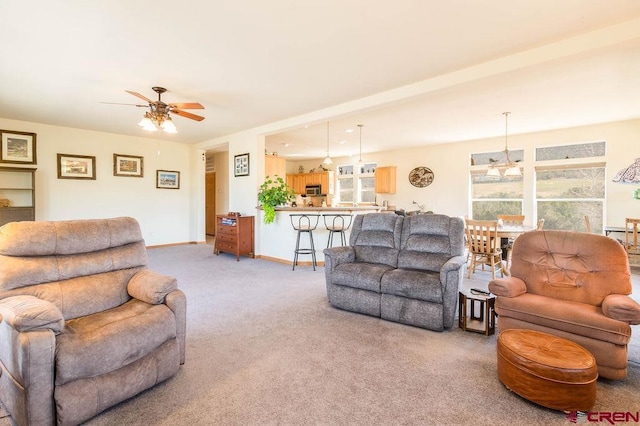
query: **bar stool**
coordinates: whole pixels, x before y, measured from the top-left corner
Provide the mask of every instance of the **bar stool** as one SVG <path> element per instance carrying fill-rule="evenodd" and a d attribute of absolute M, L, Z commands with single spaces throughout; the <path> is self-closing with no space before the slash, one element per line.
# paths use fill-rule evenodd
<path fill-rule="evenodd" d="M 346 240 L 345 231 L 349 229 L 352 221 L 352 214 L 324 214 L 323 216 L 325 227 L 329 232 L 328 242 L 327 247 L 328 248 L 333 246 L 333 237 L 335 233 L 339 233 L 340 237 L 341 245 L 344 246 L 346 245 Z"/>
<path fill-rule="evenodd" d="M 317 264 L 316 260 L 315 249 L 312 231 L 317 227 L 320 215 L 318 214 L 290 214 L 290 219 L 294 230 L 297 230 L 297 235 L 293 266 L 294 271 L 297 264 L 299 254 L 311 254 L 312 258 L 312 263 L 314 272 Z M 310 247 L 306 248 L 300 248 L 300 237 L 302 233 L 306 233 L 309 235 Z"/>

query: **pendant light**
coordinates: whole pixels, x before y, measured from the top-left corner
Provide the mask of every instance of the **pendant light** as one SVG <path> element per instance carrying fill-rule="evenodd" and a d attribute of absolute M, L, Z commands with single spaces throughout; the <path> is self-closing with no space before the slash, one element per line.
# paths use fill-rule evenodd
<path fill-rule="evenodd" d="M 363 160 L 362 159 L 362 129 L 363 125 L 362 124 L 358 124 L 360 137 L 360 143 L 359 160 L 357 164 L 355 165 L 359 168 L 362 168 L 365 164 Z"/>
<path fill-rule="evenodd" d="M 328 165 L 332 164 L 333 162 L 329 154 L 329 123 L 327 120 L 327 155 L 323 162 L 323 164 Z"/>
<path fill-rule="evenodd" d="M 486 175 L 489 176 L 497 177 L 501 176 L 499 168 L 505 168 L 504 177 L 510 177 L 521 176 L 521 172 L 520 168 L 517 163 L 511 160 L 509 155 L 508 142 L 508 117 L 511 112 L 504 112 L 503 114 L 505 117 L 505 148 L 503 152 L 505 153 L 506 161 L 504 164 L 498 164 L 492 163 L 487 171 Z"/>

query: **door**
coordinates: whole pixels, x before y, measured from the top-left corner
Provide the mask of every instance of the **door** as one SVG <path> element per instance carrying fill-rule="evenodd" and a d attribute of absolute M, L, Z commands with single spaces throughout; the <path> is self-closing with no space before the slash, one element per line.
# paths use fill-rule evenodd
<path fill-rule="evenodd" d="M 205 174 L 205 226 L 206 230 L 205 231 L 207 235 L 215 235 L 216 225 L 216 212 L 215 203 L 216 199 L 215 184 L 215 172 L 209 172 Z"/>

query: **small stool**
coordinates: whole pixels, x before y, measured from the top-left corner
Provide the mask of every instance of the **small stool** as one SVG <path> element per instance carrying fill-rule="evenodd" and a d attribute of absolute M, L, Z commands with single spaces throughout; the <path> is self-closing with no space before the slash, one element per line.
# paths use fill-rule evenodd
<path fill-rule="evenodd" d="M 327 247 L 328 248 L 333 246 L 333 238 L 334 234 L 339 233 L 340 237 L 341 245 L 344 246 L 346 245 L 346 240 L 345 231 L 349 229 L 352 219 L 352 215 L 348 214 L 323 214 L 323 216 L 325 227 L 329 232 Z"/>
<path fill-rule="evenodd" d="M 507 329 L 500 333 L 497 340 L 497 363 L 499 379 L 507 388 L 526 399 L 548 408 L 566 411 L 588 411 L 594 406 L 596 399 L 596 381 L 598 377 L 597 366 L 593 355 L 581 346 L 571 341 L 538 331 L 519 329 Z"/>
<path fill-rule="evenodd" d="M 293 266 L 294 271 L 297 264 L 299 254 L 311 254 L 313 269 L 315 272 L 315 267 L 317 266 L 313 236 L 313 231 L 317 227 L 320 215 L 318 214 L 290 214 L 290 219 L 294 230 L 297 230 L 297 235 Z M 306 233 L 309 235 L 310 247 L 306 248 L 300 248 L 300 237 L 302 233 Z"/>

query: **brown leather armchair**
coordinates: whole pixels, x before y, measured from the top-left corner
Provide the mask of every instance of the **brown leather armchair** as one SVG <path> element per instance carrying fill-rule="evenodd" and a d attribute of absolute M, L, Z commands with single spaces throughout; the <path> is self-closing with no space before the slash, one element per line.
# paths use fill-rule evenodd
<path fill-rule="evenodd" d="M 599 375 L 611 379 L 624 379 L 627 373 L 627 345 L 631 336 L 631 324 L 640 324 L 640 305 L 628 296 L 632 291 L 629 265 L 626 251 L 617 241 L 600 235 L 562 231 L 532 231 L 517 237 L 513 246 L 511 276 L 494 280 L 489 283 L 489 290 L 497 296 L 495 306 L 500 331 L 508 329 L 530 329 L 549 333 L 578 343 L 593 354 L 597 362 Z"/>

